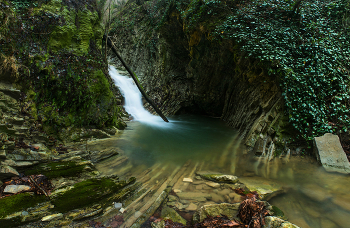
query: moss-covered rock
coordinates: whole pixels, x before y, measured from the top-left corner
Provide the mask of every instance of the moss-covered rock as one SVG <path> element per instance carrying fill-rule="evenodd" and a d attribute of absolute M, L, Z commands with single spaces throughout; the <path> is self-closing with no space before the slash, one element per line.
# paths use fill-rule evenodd
<path fill-rule="evenodd" d="M 39 203 L 46 201 L 46 196 L 42 195 L 33 195 L 29 193 L 21 193 L 23 194 L 18 194 L 0 199 L 0 219 L 6 217 L 6 216 L 11 214 L 22 210 L 27 208 L 36 206 Z M 0 222 L 1 224 L 1 219 Z"/>
<path fill-rule="evenodd" d="M 234 184 L 238 182 L 239 180 L 237 176 L 221 174 L 215 174 L 204 172 L 197 172 L 196 174 L 200 176 L 202 178 L 210 181 L 222 183 L 227 183 Z"/>
<path fill-rule="evenodd" d="M 60 194 L 52 201 L 55 206 L 55 210 L 62 212 L 66 212 L 76 208 L 81 208 L 86 206 L 91 205 L 97 202 L 101 202 L 108 197 L 119 192 L 122 188 L 131 183 L 123 181 L 116 183 L 112 179 L 104 178 L 99 179 L 89 179 L 76 184 L 75 184 L 73 188 Z"/>
<path fill-rule="evenodd" d="M 38 0 L 32 1 L 24 8 L 17 2 L 0 0 L 1 8 L 6 9 L 5 14 L 1 13 L 0 22 L 5 22 L 5 30 L 1 30 L 0 40 L 1 50 L 0 67 L 6 59 L 8 66 L 0 75 L 17 75 L 17 83 L 27 95 L 25 101 L 27 105 L 23 111 L 31 115 L 37 120 L 43 122 L 44 130 L 50 133 L 56 133 L 63 127 L 72 126 L 91 126 L 101 128 L 108 126 L 116 126 L 122 128 L 120 116 L 122 116 L 121 109 L 116 99 L 120 94 L 108 74 L 107 63 L 102 52 L 102 40 L 103 30 L 96 0 L 76 1 L 56 0 L 42 1 Z M 9 30 L 9 20 L 12 24 Z M 21 17 L 22 14 L 29 17 Z"/>
<path fill-rule="evenodd" d="M 86 166 L 86 164 L 79 162 L 72 161 L 69 161 L 65 162 L 53 162 L 45 164 L 41 164 L 36 166 L 29 170 L 25 171 L 26 175 L 41 174 L 45 175 L 49 178 L 68 177 L 76 176 L 80 174 L 84 171 L 84 169 Z"/>
<path fill-rule="evenodd" d="M 186 225 L 186 220 L 182 217 L 172 208 L 166 206 L 164 206 L 161 212 L 161 217 L 164 219 L 169 219 L 173 221 L 174 222 L 180 223 Z"/>

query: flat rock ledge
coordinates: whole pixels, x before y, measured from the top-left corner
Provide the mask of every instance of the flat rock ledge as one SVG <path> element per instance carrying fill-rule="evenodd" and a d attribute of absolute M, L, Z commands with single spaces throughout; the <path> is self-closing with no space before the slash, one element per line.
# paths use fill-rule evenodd
<path fill-rule="evenodd" d="M 350 174 L 350 164 L 342 147 L 340 143 L 339 137 L 330 133 L 326 133 L 326 134 L 320 137 L 314 137 L 314 152 L 317 159 L 325 169 L 328 172 L 337 172 L 345 174 Z"/>

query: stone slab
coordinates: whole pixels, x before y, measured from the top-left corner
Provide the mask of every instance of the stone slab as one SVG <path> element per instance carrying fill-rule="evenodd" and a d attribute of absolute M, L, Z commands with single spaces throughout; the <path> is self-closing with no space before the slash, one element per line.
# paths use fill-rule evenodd
<path fill-rule="evenodd" d="M 31 187 L 27 185 L 7 185 L 4 190 L 4 193 L 10 193 L 15 194 L 22 191 L 27 191 L 31 189 Z"/>
<path fill-rule="evenodd" d="M 5 165 L 1 166 L 0 167 L 0 180 L 17 176 L 19 176 L 19 173 L 13 168 L 9 166 Z"/>
<path fill-rule="evenodd" d="M 330 133 L 327 133 L 323 136 L 314 138 L 314 152 L 318 160 L 325 169 L 326 171 L 331 172 L 337 172 L 345 174 L 350 174 L 350 164 L 342 147 L 340 143 L 339 137 Z"/>

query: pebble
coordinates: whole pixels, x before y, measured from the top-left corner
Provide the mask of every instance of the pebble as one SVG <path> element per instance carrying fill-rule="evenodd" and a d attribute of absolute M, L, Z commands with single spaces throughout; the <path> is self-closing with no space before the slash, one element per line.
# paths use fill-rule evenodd
<path fill-rule="evenodd" d="M 139 218 L 142 214 L 142 212 L 138 211 L 137 210 L 134 214 L 135 219 L 136 218 Z"/>
<path fill-rule="evenodd" d="M 125 209 L 124 208 L 120 208 L 119 212 L 122 213 L 126 212 L 125 211 Z"/>
<path fill-rule="evenodd" d="M 118 209 L 122 208 L 122 203 L 118 203 L 114 202 L 114 208 Z"/>
<path fill-rule="evenodd" d="M 177 189 L 172 190 L 176 193 L 181 193 L 182 191 L 183 190 Z"/>
<path fill-rule="evenodd" d="M 220 184 L 218 183 L 210 182 L 206 182 L 206 186 L 207 185 L 213 188 L 219 188 L 220 186 Z"/>
<path fill-rule="evenodd" d="M 190 178 L 183 178 L 183 182 L 188 182 L 192 183 L 194 181 Z"/>
<path fill-rule="evenodd" d="M 46 216 L 41 219 L 41 221 L 45 222 L 46 220 L 46 222 L 50 221 L 54 219 L 62 218 L 63 216 L 63 214 L 61 213 L 57 213 L 59 214 L 54 214 Z"/>

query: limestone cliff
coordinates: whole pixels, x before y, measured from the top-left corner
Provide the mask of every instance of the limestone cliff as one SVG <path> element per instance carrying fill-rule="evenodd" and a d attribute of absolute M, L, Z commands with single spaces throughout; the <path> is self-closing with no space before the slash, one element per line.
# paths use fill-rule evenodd
<path fill-rule="evenodd" d="M 213 40 L 210 34 L 210 26 L 197 25 L 191 32 L 186 29 L 189 25 L 181 20 L 180 13 L 174 6 L 167 9 L 164 21 L 159 29 L 154 30 L 155 23 L 152 19 L 155 13 L 151 2 L 144 3 L 129 1 L 125 8 L 118 13 L 112 29 L 113 39 L 121 54 L 136 72 L 145 88 L 162 110 L 169 115 L 184 113 L 196 113 L 216 117 L 221 117 L 229 125 L 240 130 L 246 145 L 253 148 L 258 138 L 269 136 L 279 138 L 282 134 L 286 135 L 282 128 L 286 123 L 286 118 L 283 111 L 283 101 L 277 75 L 267 73 L 270 67 L 269 63 L 262 62 L 253 58 L 248 58 L 232 40 Z"/>

